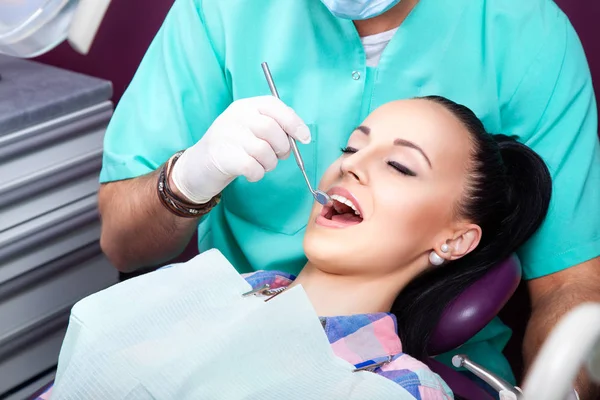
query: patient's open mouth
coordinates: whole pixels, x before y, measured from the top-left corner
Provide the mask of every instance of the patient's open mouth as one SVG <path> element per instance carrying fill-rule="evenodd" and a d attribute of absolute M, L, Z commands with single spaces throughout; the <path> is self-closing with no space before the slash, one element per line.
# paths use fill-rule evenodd
<path fill-rule="evenodd" d="M 317 219 L 317 224 L 333 227 L 342 228 L 359 224 L 364 220 L 359 206 L 357 202 L 350 193 L 340 188 L 335 188 L 329 193 L 333 201 L 332 204 L 324 207 L 320 215 Z"/>

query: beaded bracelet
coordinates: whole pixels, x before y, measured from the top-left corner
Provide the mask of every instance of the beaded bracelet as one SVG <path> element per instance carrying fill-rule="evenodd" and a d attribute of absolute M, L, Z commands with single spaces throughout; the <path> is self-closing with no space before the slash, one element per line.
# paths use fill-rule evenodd
<path fill-rule="evenodd" d="M 197 218 L 206 214 L 219 203 L 221 195 L 219 194 L 204 204 L 195 204 L 180 198 L 171 189 L 168 182 L 171 171 L 176 162 L 183 153 L 183 151 L 179 151 L 173 155 L 161 169 L 158 180 L 157 187 L 157 192 L 162 205 L 172 213 L 180 217 L 187 218 Z"/>

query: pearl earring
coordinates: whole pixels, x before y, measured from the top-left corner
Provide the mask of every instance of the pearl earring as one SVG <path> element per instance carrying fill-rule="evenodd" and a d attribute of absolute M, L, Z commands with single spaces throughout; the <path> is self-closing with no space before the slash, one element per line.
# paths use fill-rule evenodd
<path fill-rule="evenodd" d="M 447 253 L 450 249 L 449 245 L 445 243 L 441 245 L 441 250 L 443 253 Z"/>
<path fill-rule="evenodd" d="M 429 256 L 429 260 L 431 264 L 435 266 L 439 266 L 443 264 L 445 260 L 434 251 L 432 251 Z"/>

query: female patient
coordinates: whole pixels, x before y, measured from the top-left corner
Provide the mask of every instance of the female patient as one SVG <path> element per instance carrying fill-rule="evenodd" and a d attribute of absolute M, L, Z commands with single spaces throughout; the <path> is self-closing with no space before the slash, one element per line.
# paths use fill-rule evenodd
<path fill-rule="evenodd" d="M 445 306 L 465 288 L 524 243 L 539 227 L 548 209 L 551 192 L 550 176 L 542 160 L 528 148 L 505 136 L 490 136 L 474 114 L 467 108 L 440 97 L 427 97 L 389 103 L 374 111 L 351 135 L 339 158 L 325 173 L 319 186 L 334 198 L 333 206 L 324 207 L 314 204 L 303 243 L 308 262 L 297 278 L 279 272 L 258 272 L 245 277 L 254 288 L 269 282 L 272 287 L 302 285 L 321 320 L 336 355 L 356 365 L 368 360 L 377 362 L 393 356 L 392 361 L 372 371 L 400 384 L 417 399 L 452 399 L 452 394 L 440 378 L 419 361 L 428 356 L 426 346 L 435 324 Z"/>

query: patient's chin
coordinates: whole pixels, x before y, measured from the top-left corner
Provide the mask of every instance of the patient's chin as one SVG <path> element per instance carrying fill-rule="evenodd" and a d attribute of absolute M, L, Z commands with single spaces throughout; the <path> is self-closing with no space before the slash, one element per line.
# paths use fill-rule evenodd
<path fill-rule="evenodd" d="M 345 274 L 355 270 L 361 254 L 366 255 L 364 249 L 357 248 L 357 243 L 347 238 L 335 237 L 334 235 L 322 234 L 319 232 L 315 232 L 308 230 L 305 236 L 303 245 L 305 254 L 311 264 L 315 265 L 327 272 L 339 274 Z"/>
<path fill-rule="evenodd" d="M 359 225 L 355 228 L 339 229 L 333 229 L 317 225 L 311 221 L 307 227 L 303 244 L 305 254 L 311 264 L 328 273 L 346 275 L 367 274 L 372 275 L 393 274 L 404 266 L 413 262 L 420 253 L 418 249 L 424 246 L 408 238 L 402 240 L 398 239 L 398 235 L 393 232 L 386 234 L 375 234 L 368 229 L 368 225 Z"/>

